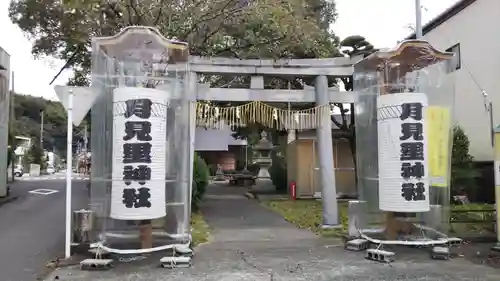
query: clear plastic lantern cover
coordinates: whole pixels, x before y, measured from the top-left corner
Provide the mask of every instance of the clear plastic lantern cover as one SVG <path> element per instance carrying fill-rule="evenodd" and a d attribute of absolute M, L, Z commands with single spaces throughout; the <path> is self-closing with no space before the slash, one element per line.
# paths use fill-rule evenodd
<path fill-rule="evenodd" d="M 437 244 L 446 242 L 449 214 L 450 184 L 450 170 L 454 96 L 453 79 L 448 70 L 454 54 L 440 52 L 424 41 L 413 40 L 402 42 L 396 49 L 378 51 L 354 65 L 354 88 L 358 95 L 355 111 L 358 189 L 360 194 L 360 218 L 356 223 L 357 230 L 363 237 L 398 244 Z"/>
<path fill-rule="evenodd" d="M 186 244 L 190 241 L 189 229 L 190 195 L 189 178 L 190 174 L 189 153 L 189 118 L 190 104 L 189 95 L 185 93 L 184 83 L 187 76 L 188 46 L 184 43 L 174 42 L 166 39 L 155 29 L 147 27 L 128 27 L 115 36 L 92 39 L 92 90 L 99 95 L 91 110 L 92 130 L 91 208 L 97 220 L 96 233 L 97 245 L 107 251 L 122 254 L 142 253 L 165 249 L 175 244 Z"/>

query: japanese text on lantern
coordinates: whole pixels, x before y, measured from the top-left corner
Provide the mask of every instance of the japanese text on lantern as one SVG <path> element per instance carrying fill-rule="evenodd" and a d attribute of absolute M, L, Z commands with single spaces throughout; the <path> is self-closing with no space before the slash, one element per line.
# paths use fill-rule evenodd
<path fill-rule="evenodd" d="M 426 199 L 425 195 L 426 187 L 422 179 L 425 174 L 425 170 L 424 159 L 425 155 L 424 146 L 424 134 L 423 111 L 423 107 L 422 103 L 404 103 L 402 106 L 402 113 L 400 118 L 403 122 L 401 123 L 400 148 L 401 172 L 401 176 L 403 180 L 401 187 L 401 196 L 407 201 L 422 201 Z"/>
<path fill-rule="evenodd" d="M 123 191 L 123 203 L 126 208 L 151 208 L 151 203 L 150 201 L 151 197 L 150 189 L 148 186 L 148 181 L 151 180 L 151 153 L 152 145 L 150 141 L 152 140 L 151 131 L 151 124 L 150 120 L 152 108 L 152 101 L 148 99 L 134 99 L 126 101 L 125 122 L 125 134 L 123 138 L 125 142 L 123 145 L 123 157 L 122 162 L 124 165 L 123 176 L 123 180 L 127 187 Z M 130 121 L 129 118 L 135 115 L 141 121 Z M 131 187 L 132 183 L 139 186 L 135 187 Z"/>

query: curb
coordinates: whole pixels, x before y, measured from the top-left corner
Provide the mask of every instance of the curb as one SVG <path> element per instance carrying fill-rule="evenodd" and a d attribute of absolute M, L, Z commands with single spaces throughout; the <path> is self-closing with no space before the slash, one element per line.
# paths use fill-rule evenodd
<path fill-rule="evenodd" d="M 247 192 L 243 195 L 249 199 L 258 200 L 258 199 L 255 195 L 250 192 Z"/>
<path fill-rule="evenodd" d="M 4 205 L 5 204 L 9 203 L 18 199 L 18 196 L 8 196 L 10 197 L 0 198 L 0 206 Z"/>

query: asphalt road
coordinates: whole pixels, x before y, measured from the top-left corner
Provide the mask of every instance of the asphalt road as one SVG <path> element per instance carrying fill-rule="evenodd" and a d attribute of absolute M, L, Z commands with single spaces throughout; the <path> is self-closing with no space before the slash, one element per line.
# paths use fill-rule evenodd
<path fill-rule="evenodd" d="M 58 257 L 64 257 L 65 217 L 65 180 L 32 180 L 28 181 L 17 181 L 10 186 L 13 194 L 18 196 L 18 199 L 0 206 L 0 272 L 2 281 L 28 281 L 35 280 L 46 272 L 46 263 Z M 84 181 L 73 180 L 73 210 L 87 207 L 88 193 Z M 49 195 L 34 194 L 29 192 L 38 189 L 48 189 L 58 191 Z"/>

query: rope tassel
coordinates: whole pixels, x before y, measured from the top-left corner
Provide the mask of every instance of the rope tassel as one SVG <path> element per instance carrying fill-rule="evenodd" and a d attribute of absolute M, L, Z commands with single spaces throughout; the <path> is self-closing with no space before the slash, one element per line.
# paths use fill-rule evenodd
<path fill-rule="evenodd" d="M 220 107 L 198 102 L 196 106 L 197 121 L 197 125 L 215 129 L 221 129 L 227 124 L 235 126 L 243 127 L 251 123 L 259 123 L 266 127 L 280 130 L 285 129 L 304 130 L 317 128 L 320 124 L 321 116 L 331 109 L 329 104 L 302 110 L 283 109 L 274 107 L 259 101 L 255 101 L 246 104 L 228 107 Z"/>

